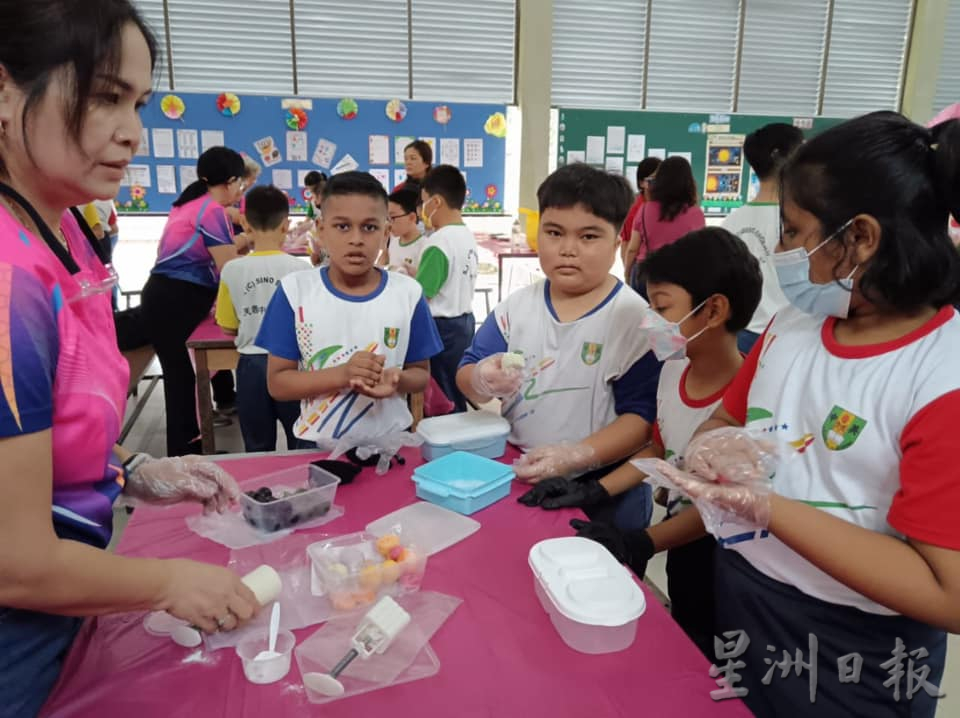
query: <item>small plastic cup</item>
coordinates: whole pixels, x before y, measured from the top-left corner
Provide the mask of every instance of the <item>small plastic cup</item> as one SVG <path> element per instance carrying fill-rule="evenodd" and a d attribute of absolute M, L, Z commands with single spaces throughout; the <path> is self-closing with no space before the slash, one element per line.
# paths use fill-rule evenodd
<path fill-rule="evenodd" d="M 247 637 L 236 646 L 236 651 L 242 662 L 244 673 L 248 681 L 255 684 L 268 684 L 276 682 L 284 678 L 290 670 L 292 653 L 296 643 L 295 638 L 291 632 L 282 629 L 278 634 L 276 649 L 279 656 L 266 660 L 255 660 L 256 656 L 270 647 L 267 634 Z"/>

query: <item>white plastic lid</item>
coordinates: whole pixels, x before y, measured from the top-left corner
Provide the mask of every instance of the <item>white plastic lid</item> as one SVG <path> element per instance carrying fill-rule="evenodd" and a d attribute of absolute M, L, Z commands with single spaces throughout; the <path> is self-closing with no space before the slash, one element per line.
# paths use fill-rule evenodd
<path fill-rule="evenodd" d="M 453 445 L 508 435 L 510 431 L 510 423 L 499 415 L 486 411 L 468 411 L 424 419 L 418 425 L 417 431 L 428 444 L 439 446 Z"/>
<path fill-rule="evenodd" d="M 645 596 L 630 574 L 605 547 L 589 539 L 573 536 L 544 540 L 534 545 L 529 552 L 529 562 L 536 578 L 556 609 L 564 616 L 579 623 L 600 626 L 620 626 L 638 618 L 645 611 Z"/>

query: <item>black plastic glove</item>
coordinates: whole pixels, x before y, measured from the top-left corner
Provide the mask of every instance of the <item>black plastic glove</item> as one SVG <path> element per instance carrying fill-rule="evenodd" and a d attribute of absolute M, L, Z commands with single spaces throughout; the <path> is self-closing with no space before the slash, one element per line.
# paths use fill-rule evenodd
<path fill-rule="evenodd" d="M 641 579 L 645 571 L 646 565 L 656 552 L 653 542 L 646 530 L 623 531 L 610 524 L 572 519 L 570 523 L 571 527 L 577 531 L 577 536 L 593 540 L 601 544 L 611 552 L 620 562 L 628 564 Z"/>
<path fill-rule="evenodd" d="M 598 480 L 588 480 L 580 481 L 561 478 L 551 478 L 540 481 L 529 491 L 518 498 L 519 502 L 531 507 L 538 506 L 548 510 L 575 507 L 586 507 L 601 503 L 610 499 L 610 495 Z"/>

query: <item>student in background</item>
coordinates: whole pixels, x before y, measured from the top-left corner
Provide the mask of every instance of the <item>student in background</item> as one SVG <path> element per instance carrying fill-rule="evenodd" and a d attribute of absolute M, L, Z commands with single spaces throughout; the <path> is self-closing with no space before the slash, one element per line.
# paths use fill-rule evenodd
<path fill-rule="evenodd" d="M 390 194 L 388 206 L 391 234 L 382 261 L 383 266 L 395 271 L 401 271 L 412 277 L 416 277 L 420 261 L 420 256 L 426 243 L 420 229 L 417 209 L 421 198 L 413 189 L 399 189 Z"/>
<path fill-rule="evenodd" d="M 528 453 L 514 466 L 518 479 L 532 483 L 555 477 L 576 478 L 582 491 L 594 494 L 605 491 L 596 481 L 649 442 L 656 413 L 656 389 L 661 367 L 638 323 L 648 303 L 610 273 L 617 255 L 618 233 L 632 201 L 632 192 L 625 179 L 579 163 L 557 169 L 537 190 L 541 217 L 538 239 L 539 259 L 547 279 L 513 293 L 487 317 L 461 363 L 457 377 L 460 388 L 478 405 L 500 397 L 502 414 L 511 424 L 510 441 Z M 591 516 L 610 521 L 623 528 L 645 528 L 653 509 L 648 485 L 616 502 L 608 498 L 587 509 Z M 526 363 L 523 370 L 502 366 L 505 353 L 521 353 Z M 537 505 L 544 497 L 534 490 L 523 497 L 524 504 Z"/>
<path fill-rule="evenodd" d="M 662 319 L 648 322 L 652 331 L 667 338 L 676 333 L 683 337 L 682 348 L 664 363 L 657 390 L 657 415 L 652 444 L 634 458 L 658 457 L 682 467 L 685 450 L 696 429 L 713 414 L 744 361 L 737 347 L 737 335 L 753 314 L 761 294 L 762 277 L 758 263 L 741 240 L 721 228 L 712 227 L 692 232 L 647 257 L 641 269 L 652 308 Z M 647 529 L 623 530 L 608 523 L 571 521 L 578 534 L 602 543 L 642 578 L 648 561 L 655 553 L 666 550 L 668 591 L 672 616 L 708 658 L 714 658 L 713 556 L 717 542 L 706 532 L 698 511 L 677 492 L 671 492 L 666 500 L 667 520 Z M 628 462 L 598 481 L 611 497 L 644 489 L 645 475 Z M 565 480 L 552 480 L 555 484 L 540 506 L 550 509 L 587 505 L 593 499 Z"/>
<path fill-rule="evenodd" d="M 280 280 L 286 275 L 307 269 L 301 260 L 282 252 L 281 248 L 289 226 L 289 204 L 286 194 L 272 186 L 261 186 L 247 192 L 245 212 L 241 218 L 246 234 L 255 248 L 248 256 L 231 260 L 222 268 L 215 319 L 226 333 L 237 335 L 235 343 L 240 356 L 237 368 L 237 410 L 246 452 L 272 451 L 276 449 L 276 425 L 279 420 L 285 432 L 288 450 L 297 449 L 292 427 L 299 414 L 299 404 L 295 401 L 284 402 L 273 400 L 267 389 L 267 351 L 254 343 L 267 307 Z"/>
<path fill-rule="evenodd" d="M 636 170 L 636 184 L 638 191 L 635 200 L 619 233 L 621 262 L 625 259 L 637 214 L 644 203 L 649 200 L 649 194 L 650 180 L 661 164 L 662 160 L 656 157 L 648 157 L 641 161 Z"/>
<path fill-rule="evenodd" d="M 755 198 L 731 213 L 723 223 L 723 227 L 740 237 L 759 261 L 763 275 L 763 294 L 754 316 L 739 337 L 739 348 L 747 354 L 777 311 L 788 305 L 777 279 L 773 256 L 780 234 L 779 186 L 781 168 L 792 152 L 802 144 L 804 138 L 801 130 L 785 123 L 771 123 L 747 135 L 744 145 L 744 155 L 760 182 L 759 192 Z"/>
<path fill-rule="evenodd" d="M 643 288 L 636 283 L 635 268 L 650 253 L 678 239 L 687 233 L 705 227 L 705 217 L 698 203 L 697 188 L 689 162 L 683 157 L 674 156 L 663 161 L 648 181 L 650 200 L 643 205 L 637 214 L 626 253 L 624 266 L 626 279 L 642 293 Z"/>
<path fill-rule="evenodd" d="M 431 360 L 430 366 L 431 374 L 446 396 L 454 403 L 455 411 L 466 411 L 466 399 L 457 386 L 457 367 L 473 339 L 476 327 L 472 306 L 478 271 L 478 257 L 476 239 L 464 223 L 461 212 L 466 195 L 466 183 L 460 170 L 450 165 L 441 165 L 431 170 L 424 180 L 421 192 L 421 211 L 425 227 L 434 230 L 428 237 L 421 256 L 416 278 L 423 288 L 443 344 L 443 351 Z"/>
<path fill-rule="evenodd" d="M 280 401 L 303 400 L 294 432 L 298 438 L 326 449 L 374 445 L 384 451 L 395 436 L 409 428 L 412 420 L 404 395 L 423 391 L 429 379 L 429 361 L 442 347 L 420 285 L 409 277 L 374 266 L 389 232 L 386 192 L 380 182 L 365 172 L 347 172 L 333 176 L 323 189 L 321 240 L 330 257 L 329 265 L 317 271 L 298 272 L 283 277 L 268 307 L 255 344 L 269 351 L 268 384 L 271 396 Z"/>
<path fill-rule="evenodd" d="M 213 147 L 204 152 L 197 162 L 198 180 L 187 187 L 174 202 L 161 238 L 157 261 L 143 290 L 141 312 L 145 329 L 162 367 L 166 412 L 167 450 L 169 457 L 199 452 L 200 440 L 196 409 L 196 378 L 186 342 L 190 335 L 209 314 L 217 294 L 220 267 L 238 254 L 226 208 L 237 202 L 242 191 L 243 159 L 236 151 L 223 147 Z"/>
<path fill-rule="evenodd" d="M 321 198 L 328 178 L 326 174 L 315 170 L 311 170 L 305 175 L 304 180 L 305 189 L 309 190 L 310 196 L 307 206 L 307 219 L 315 221 L 320 218 L 321 210 Z"/>
<path fill-rule="evenodd" d="M 242 191 L 247 192 L 256 184 L 261 174 L 262 170 L 261 166 L 252 158 L 247 155 L 242 155 L 244 164 L 244 174 L 242 178 Z M 244 212 L 245 206 L 245 194 L 237 204 L 226 209 L 228 215 L 233 225 L 235 237 L 239 237 L 244 231 L 242 224 L 240 220 Z"/>
<path fill-rule="evenodd" d="M 426 176 L 432 169 L 433 151 L 429 143 L 423 140 L 417 139 L 405 146 L 404 153 L 404 162 L 407 179 L 394 189 L 411 189 L 419 194 Z"/>

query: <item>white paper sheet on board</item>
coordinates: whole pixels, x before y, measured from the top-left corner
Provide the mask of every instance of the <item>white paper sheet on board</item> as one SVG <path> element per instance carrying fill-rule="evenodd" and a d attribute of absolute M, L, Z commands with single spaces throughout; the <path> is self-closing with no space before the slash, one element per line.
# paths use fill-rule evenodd
<path fill-rule="evenodd" d="M 293 189 L 293 181 L 292 170 L 286 169 L 274 169 L 272 172 L 272 182 L 278 189 L 287 190 Z"/>
<path fill-rule="evenodd" d="M 394 159 L 395 164 L 400 165 L 404 165 L 404 152 L 406 146 L 415 140 L 415 138 L 411 136 L 396 136 L 394 139 L 395 154 Z"/>
<path fill-rule="evenodd" d="M 197 171 L 195 166 L 190 165 L 190 166 L 183 165 L 179 167 L 179 172 L 181 188 L 185 188 L 197 180 Z"/>
<path fill-rule="evenodd" d="M 603 164 L 605 155 L 605 138 L 602 136 L 588 136 L 586 143 L 585 161 L 590 164 Z"/>
<path fill-rule="evenodd" d="M 390 165 L 390 148 L 388 135 L 369 135 L 369 165 Z"/>
<path fill-rule="evenodd" d="M 671 157 L 681 157 L 687 160 L 688 163 L 692 163 L 692 152 L 670 152 L 668 156 Z"/>
<path fill-rule="evenodd" d="M 640 163 L 645 157 L 645 135 L 629 135 L 627 141 L 627 162 L 633 162 Z"/>
<path fill-rule="evenodd" d="M 131 164 L 126 167 L 123 177 L 121 181 L 121 186 L 131 186 L 136 185 L 147 188 L 152 187 L 150 165 Z"/>
<path fill-rule="evenodd" d="M 583 151 L 567 151 L 567 164 L 582 163 L 586 162 L 586 153 Z"/>
<path fill-rule="evenodd" d="M 606 150 L 607 154 L 623 154 L 625 147 L 626 128 L 622 126 L 609 126 L 607 130 Z"/>
<path fill-rule="evenodd" d="M 141 131 L 140 140 L 136 154 L 138 156 L 150 156 L 150 147 L 149 130 L 146 128 L 142 128 Z"/>
<path fill-rule="evenodd" d="M 154 153 L 154 157 L 159 158 L 175 158 L 174 137 L 173 130 L 165 128 L 156 128 L 152 130 L 152 137 Z"/>
<path fill-rule="evenodd" d="M 177 194 L 176 173 L 174 165 L 159 165 L 156 167 L 157 175 L 157 191 L 161 194 Z"/>
<path fill-rule="evenodd" d="M 394 188 L 406 181 L 407 174 L 405 169 L 394 169 Z"/>
<path fill-rule="evenodd" d="M 305 162 L 308 158 L 308 136 L 306 132 L 298 131 L 288 131 L 286 134 L 286 140 L 287 160 L 293 162 Z"/>
<path fill-rule="evenodd" d="M 329 140 L 321 138 L 318 142 L 312 158 L 314 164 L 324 168 L 329 169 L 333 161 L 336 151 L 337 145 Z"/>
<path fill-rule="evenodd" d="M 666 148 L 650 148 L 647 152 L 647 156 L 657 158 L 662 160 L 666 158 Z"/>
<path fill-rule="evenodd" d="M 460 167 L 460 142 L 458 138 L 441 138 L 440 143 L 440 163 Z"/>
<path fill-rule="evenodd" d="M 301 169 L 297 171 L 297 187 L 304 188 L 306 183 L 306 175 L 313 170 L 305 170 Z"/>
<path fill-rule="evenodd" d="M 471 138 L 463 140 L 463 166 L 466 168 L 474 167 L 479 168 L 483 167 L 483 138 Z"/>
<path fill-rule="evenodd" d="M 605 164 L 605 171 L 621 175 L 623 174 L 624 166 L 624 157 L 607 157 Z"/>
<path fill-rule="evenodd" d="M 176 134 L 180 159 L 196 159 L 200 156 L 198 131 L 191 129 L 178 129 Z"/>
<path fill-rule="evenodd" d="M 389 183 L 390 171 L 389 169 L 381 168 L 374 168 L 369 170 L 369 174 L 379 181 L 383 186 L 386 191 L 390 191 Z"/>
<path fill-rule="evenodd" d="M 212 147 L 225 146 L 225 139 L 224 132 L 220 130 L 201 130 L 200 136 L 202 151 L 206 151 Z"/>
<path fill-rule="evenodd" d="M 330 173 L 335 175 L 355 170 L 360 166 L 350 154 L 346 154 L 332 169 Z"/>

